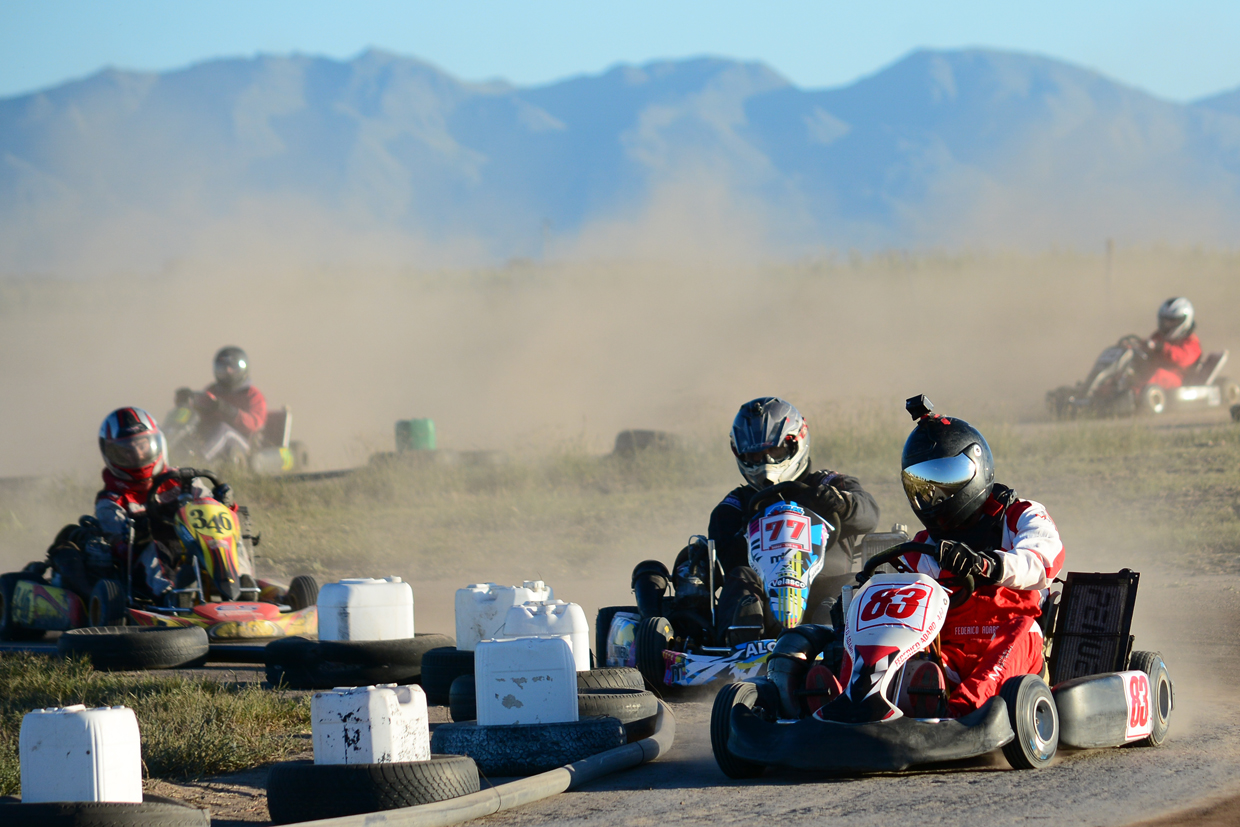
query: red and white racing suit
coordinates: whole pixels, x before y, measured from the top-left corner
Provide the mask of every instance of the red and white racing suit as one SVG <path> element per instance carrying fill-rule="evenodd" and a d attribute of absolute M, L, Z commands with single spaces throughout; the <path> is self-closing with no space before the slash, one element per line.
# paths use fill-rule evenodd
<path fill-rule="evenodd" d="M 1064 550 L 1058 530 L 1042 504 L 1015 498 L 1006 508 L 993 495 L 984 505 L 984 519 L 1002 520 L 1000 547 L 989 549 L 999 558 L 1002 576 L 996 584 L 978 587 L 971 598 L 949 611 L 941 635 L 943 663 L 950 690 L 948 712 L 954 718 L 968 713 L 996 694 L 1009 677 L 1040 672 L 1043 662 L 1044 638 L 1037 623 L 1044 594 L 1063 567 Z M 908 568 L 941 580 L 955 576 L 944 572 L 931 556 L 911 552 L 902 558 Z M 914 542 L 934 543 L 927 530 L 917 533 Z"/>
<path fill-rule="evenodd" d="M 1194 332 L 1178 342 L 1167 342 L 1160 333 L 1154 332 L 1148 341 L 1152 344 L 1150 366 L 1152 371 L 1144 385 L 1156 385 L 1166 389 L 1182 387 L 1184 373 L 1200 360 L 1203 351 L 1198 338 Z"/>

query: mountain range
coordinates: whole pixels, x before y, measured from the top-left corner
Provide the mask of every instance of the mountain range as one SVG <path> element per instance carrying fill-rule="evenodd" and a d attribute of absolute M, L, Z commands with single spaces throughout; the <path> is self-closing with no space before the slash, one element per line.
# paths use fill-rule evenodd
<path fill-rule="evenodd" d="M 600 222 L 637 221 L 663 193 L 675 193 L 677 215 L 708 214 L 725 203 L 775 249 L 1097 245 L 1106 237 L 1126 242 L 1231 243 L 1240 231 L 1240 89 L 1185 105 L 1163 100 L 1083 68 L 1027 54 L 982 50 L 918 51 L 855 83 L 835 89 L 802 90 L 762 64 L 707 57 L 630 66 L 535 87 L 465 82 L 419 60 L 371 50 L 345 62 L 305 55 L 215 60 L 162 74 L 108 70 L 54 88 L 0 100 L 0 272 L 21 273 L 79 269 L 94 260 L 136 268 L 203 248 L 203 227 L 219 231 L 210 244 L 228 243 L 227 228 L 300 226 L 307 244 L 326 226 L 334 232 L 416 237 L 429 244 L 465 239 L 487 257 L 534 256 Z"/>

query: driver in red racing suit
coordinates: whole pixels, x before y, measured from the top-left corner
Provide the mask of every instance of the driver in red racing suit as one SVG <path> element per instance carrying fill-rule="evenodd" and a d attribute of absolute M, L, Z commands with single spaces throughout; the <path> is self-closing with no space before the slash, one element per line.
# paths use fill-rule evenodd
<path fill-rule="evenodd" d="M 994 482 L 993 458 L 984 437 L 964 420 L 931 415 L 929 401 L 917 396 L 908 403 L 917 425 L 904 446 L 902 461 L 903 486 L 914 512 L 926 528 L 913 541 L 937 546 L 940 560 L 914 551 L 900 558 L 907 569 L 944 580 L 973 575 L 976 590 L 967 601 L 949 610 L 941 636 L 942 671 L 933 660 L 910 662 L 901 691 L 900 705 L 903 712 L 919 718 L 966 715 L 997 694 L 1007 678 L 1041 672 L 1045 640 L 1038 622 L 1045 593 L 1064 565 L 1064 548 L 1057 528 L 1042 504 L 1019 498 L 1013 490 Z"/>
<path fill-rule="evenodd" d="M 1174 297 L 1161 304 L 1158 313 L 1158 330 L 1151 335 L 1146 344 L 1146 350 L 1150 357 L 1147 370 L 1150 372 L 1143 385 L 1156 385 L 1166 389 L 1178 388 L 1182 385 L 1184 374 L 1200 360 L 1203 350 L 1195 331 L 1195 315 L 1193 306 L 1187 298 Z"/>

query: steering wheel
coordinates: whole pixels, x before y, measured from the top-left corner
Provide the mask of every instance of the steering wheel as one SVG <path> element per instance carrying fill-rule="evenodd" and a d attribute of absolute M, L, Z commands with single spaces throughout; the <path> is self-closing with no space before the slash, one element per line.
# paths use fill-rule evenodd
<path fill-rule="evenodd" d="M 791 493 L 795 495 L 805 495 L 810 493 L 814 490 L 807 484 L 793 480 L 778 483 L 760 490 L 750 501 L 746 515 L 746 523 L 768 506 L 777 501 L 786 501 L 785 496 Z"/>
<path fill-rule="evenodd" d="M 926 544 L 910 541 L 894 546 L 879 553 L 869 559 L 861 571 L 856 574 L 856 580 L 859 586 L 869 580 L 879 566 L 894 562 L 906 553 L 919 553 L 929 556 L 938 562 L 938 548 Z M 948 608 L 955 608 L 967 601 L 975 592 L 975 580 L 971 574 L 962 578 L 952 578 L 948 584 L 952 589 Z"/>
<path fill-rule="evenodd" d="M 172 471 L 167 471 L 158 475 L 152 479 L 151 487 L 145 502 L 145 508 L 148 514 L 165 515 L 172 511 L 171 504 L 160 503 L 157 496 L 160 489 L 167 482 L 173 480 L 178 481 L 181 493 L 188 492 L 192 487 L 193 481 L 198 478 L 203 478 L 209 480 L 215 488 L 223 483 L 214 472 L 204 469 L 182 468 Z"/>
<path fill-rule="evenodd" d="M 1147 340 L 1139 336 L 1132 334 L 1123 336 L 1119 341 L 1118 345 L 1132 350 L 1135 358 L 1145 360 L 1149 359 L 1150 354 L 1147 348 Z"/>

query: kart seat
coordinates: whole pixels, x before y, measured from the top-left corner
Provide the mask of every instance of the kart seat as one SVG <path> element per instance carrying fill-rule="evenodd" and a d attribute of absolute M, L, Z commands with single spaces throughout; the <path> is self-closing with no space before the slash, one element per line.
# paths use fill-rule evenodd
<path fill-rule="evenodd" d="M 1226 349 L 1210 353 L 1202 357 L 1186 374 L 1184 378 L 1184 386 L 1203 386 L 1213 384 L 1222 368 L 1226 364 L 1229 353 Z"/>
<path fill-rule="evenodd" d="M 291 410 L 285 406 L 277 410 L 272 410 L 268 412 L 267 420 L 261 435 L 261 447 L 267 447 L 288 448 L 291 437 Z"/>

